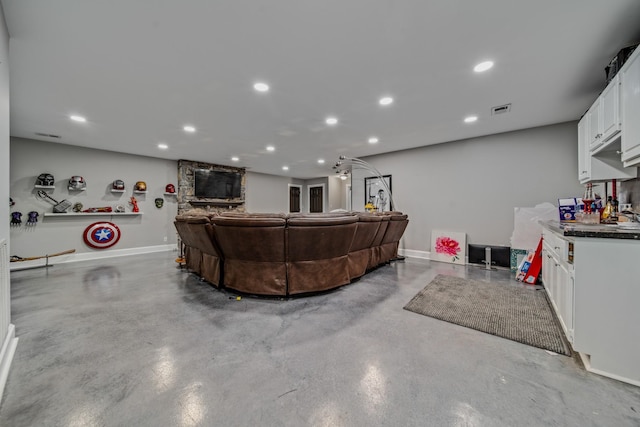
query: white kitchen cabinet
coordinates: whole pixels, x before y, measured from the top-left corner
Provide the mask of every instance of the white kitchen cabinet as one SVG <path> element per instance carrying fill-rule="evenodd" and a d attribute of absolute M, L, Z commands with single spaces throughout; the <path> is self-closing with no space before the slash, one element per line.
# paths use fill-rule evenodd
<path fill-rule="evenodd" d="M 621 145 L 625 138 L 622 132 L 620 98 L 621 81 L 619 74 L 610 83 L 578 123 L 578 177 L 580 183 L 608 181 L 612 179 L 626 180 L 635 178 L 639 175 L 636 167 L 625 167 L 621 159 Z"/>
<path fill-rule="evenodd" d="M 589 121 L 588 134 L 590 151 L 594 153 L 611 142 L 620 135 L 621 128 L 620 115 L 620 79 L 617 75 L 607 86 L 588 111 Z"/>
<path fill-rule="evenodd" d="M 603 144 L 602 135 L 602 131 L 601 98 L 599 97 L 593 104 L 586 114 L 589 116 L 589 131 L 588 135 L 590 143 L 590 151 L 594 151 L 598 148 Z"/>
<path fill-rule="evenodd" d="M 589 115 L 585 114 L 578 124 L 578 173 L 578 178 L 581 183 L 587 183 L 591 178 L 591 170 L 590 147 L 590 142 L 588 138 L 589 119 Z"/>
<path fill-rule="evenodd" d="M 621 131 L 620 106 L 620 78 L 618 74 L 609 84 L 602 93 L 600 97 L 601 119 L 601 138 L 604 144 L 606 144 L 619 136 Z"/>
<path fill-rule="evenodd" d="M 625 166 L 636 166 L 640 164 L 640 60 L 640 48 L 637 48 L 621 69 L 619 73 L 621 81 L 621 109 L 622 133 L 621 158 Z"/>
<path fill-rule="evenodd" d="M 565 236 L 543 224 L 543 252 L 542 279 L 547 292 L 568 339 L 572 344 L 573 349 L 579 353 L 588 371 L 640 386 L 640 311 L 637 306 L 640 299 L 640 285 L 638 281 L 640 274 L 640 241 L 633 239 L 590 237 L 573 237 Z M 573 262 L 569 263 L 570 242 L 573 248 Z M 610 228 L 601 226 L 608 233 Z"/>
<path fill-rule="evenodd" d="M 543 244 L 542 255 L 543 259 L 542 272 L 542 280 L 553 307 L 562 326 L 566 336 L 569 342 L 573 342 L 574 332 L 574 286 L 573 267 L 568 260 L 569 242 L 558 235 L 547 230 L 543 231 Z"/>
<path fill-rule="evenodd" d="M 636 167 L 625 167 L 620 159 L 621 142 L 621 138 L 616 138 L 602 145 L 594 152 L 590 151 L 589 127 L 592 116 L 585 114 L 578 124 L 578 177 L 580 183 L 597 182 L 602 182 L 614 179 L 622 180 L 635 178 L 639 175 Z"/>

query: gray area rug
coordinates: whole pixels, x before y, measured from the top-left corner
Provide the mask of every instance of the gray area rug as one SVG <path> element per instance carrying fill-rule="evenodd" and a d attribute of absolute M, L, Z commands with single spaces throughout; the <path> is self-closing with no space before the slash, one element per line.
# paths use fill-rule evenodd
<path fill-rule="evenodd" d="M 566 343 L 562 329 L 557 320 L 544 290 L 537 290 L 533 287 L 523 287 L 506 284 L 490 283 L 450 276 L 438 275 L 403 308 L 406 310 L 533 346 L 569 356 L 571 355 L 570 347 Z"/>

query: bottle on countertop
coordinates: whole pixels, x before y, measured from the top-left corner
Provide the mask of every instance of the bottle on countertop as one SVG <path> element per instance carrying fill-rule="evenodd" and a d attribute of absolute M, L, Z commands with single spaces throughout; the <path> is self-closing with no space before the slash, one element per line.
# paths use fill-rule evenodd
<path fill-rule="evenodd" d="M 606 204 L 603 210 L 601 215 L 602 219 L 607 219 L 611 216 L 613 208 L 612 200 L 612 196 L 608 196 Z"/>

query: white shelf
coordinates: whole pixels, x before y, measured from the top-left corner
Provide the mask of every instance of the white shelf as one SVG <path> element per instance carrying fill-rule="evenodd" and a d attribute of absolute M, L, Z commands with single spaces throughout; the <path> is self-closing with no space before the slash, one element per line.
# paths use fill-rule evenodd
<path fill-rule="evenodd" d="M 167 196 L 177 196 L 177 193 L 166 193 L 165 191 L 164 195 Z"/>
<path fill-rule="evenodd" d="M 138 194 L 147 194 L 148 191 L 146 191 L 134 190 L 133 193 Z"/>
<path fill-rule="evenodd" d="M 123 190 L 114 189 L 109 190 L 113 193 L 123 193 L 127 190 L 121 189 Z"/>
<path fill-rule="evenodd" d="M 55 186 L 48 186 L 38 185 L 34 185 L 34 188 L 43 189 L 55 189 Z"/>
<path fill-rule="evenodd" d="M 71 191 L 86 191 L 86 188 L 78 189 L 73 188 L 69 187 L 68 186 L 68 190 Z"/>
<path fill-rule="evenodd" d="M 135 216 L 144 214 L 142 212 L 121 212 L 123 213 L 115 212 L 99 212 L 85 213 L 79 212 L 59 213 L 45 212 L 44 215 L 45 217 L 49 216 L 50 217 L 59 217 L 82 216 Z"/>

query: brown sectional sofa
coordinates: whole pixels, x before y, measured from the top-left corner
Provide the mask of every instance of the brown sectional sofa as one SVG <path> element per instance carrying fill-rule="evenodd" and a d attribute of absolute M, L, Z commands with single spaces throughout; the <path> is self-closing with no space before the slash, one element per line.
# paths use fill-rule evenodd
<path fill-rule="evenodd" d="M 344 215 L 340 216 L 324 217 L 319 216 L 307 217 L 302 216 L 289 218 L 287 222 L 287 237 L 288 245 L 287 268 L 288 291 L 290 295 L 331 289 L 346 284 L 350 282 L 348 267 L 348 255 L 356 230 L 358 218 L 354 215 Z"/>
<path fill-rule="evenodd" d="M 224 284 L 228 287 L 243 292 L 265 295 L 286 295 L 287 287 L 285 240 L 286 240 L 286 218 L 266 217 L 217 216 L 212 218 L 216 238 L 224 256 Z"/>
<path fill-rule="evenodd" d="M 328 290 L 347 284 L 371 270 L 396 258 L 399 241 L 408 223 L 408 216 L 396 211 L 381 214 L 355 213 L 299 214 L 234 213 L 206 216 L 177 216 L 174 224 L 185 248 L 186 266 L 192 271 L 216 286 L 222 286 L 245 293 L 269 296 L 290 296 Z"/>

